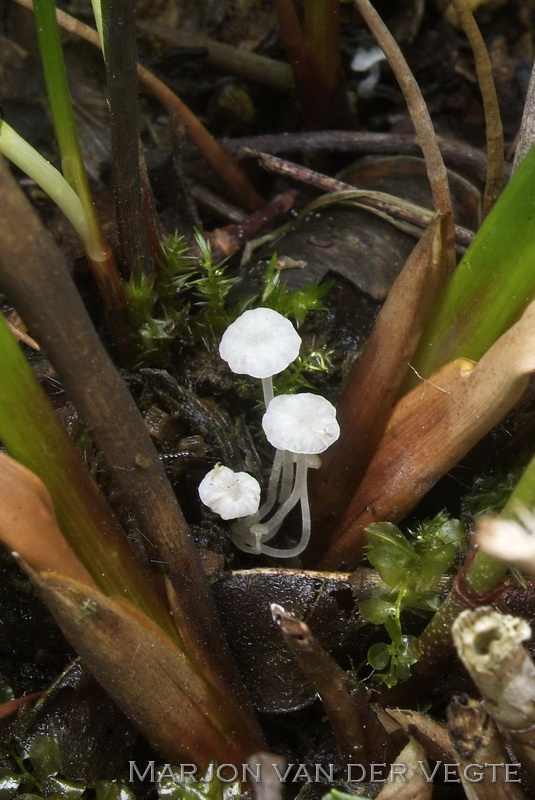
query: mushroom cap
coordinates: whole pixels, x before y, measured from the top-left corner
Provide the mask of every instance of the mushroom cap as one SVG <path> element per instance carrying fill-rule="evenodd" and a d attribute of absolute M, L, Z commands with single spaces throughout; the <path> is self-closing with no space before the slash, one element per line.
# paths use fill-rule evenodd
<path fill-rule="evenodd" d="M 336 417 L 336 409 L 325 397 L 308 393 L 292 395 L 278 395 L 271 400 L 261 423 L 268 440 L 275 448 L 301 454 L 318 454 L 323 452 L 335 441 L 339 438 L 340 430 Z"/>
<path fill-rule="evenodd" d="M 221 340 L 219 352 L 234 373 L 249 375 L 256 378 L 266 378 L 281 372 L 298 356 L 301 343 L 301 338 L 290 321 L 274 310 L 267 308 L 258 308 L 246 311 L 227 328 Z"/>
<path fill-rule="evenodd" d="M 364 72 L 372 68 L 375 65 L 387 59 L 382 49 L 378 45 L 374 45 L 370 48 L 362 47 L 358 48 L 354 55 L 350 65 L 351 69 L 357 72 Z"/>
<path fill-rule="evenodd" d="M 218 464 L 203 478 L 198 488 L 201 501 L 225 520 L 249 516 L 256 513 L 259 507 L 261 491 L 258 481 L 252 476 L 244 472 L 236 472 L 225 466 Z"/>

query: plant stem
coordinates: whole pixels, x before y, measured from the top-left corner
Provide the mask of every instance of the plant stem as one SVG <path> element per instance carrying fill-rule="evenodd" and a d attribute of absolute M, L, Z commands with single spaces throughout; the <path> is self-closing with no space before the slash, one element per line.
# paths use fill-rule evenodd
<path fill-rule="evenodd" d="M 121 282 L 109 247 L 105 241 L 93 205 L 78 139 L 63 57 L 58 25 L 56 21 L 55 6 L 53 0 L 34 0 L 34 8 L 39 45 L 49 100 L 61 157 L 63 174 L 80 199 L 87 221 L 88 236 L 85 240 L 87 255 L 98 286 L 104 297 L 108 309 L 124 308 L 124 295 Z"/>
<path fill-rule="evenodd" d="M 72 281 L 64 258 L 4 165 L 0 163 L 0 183 L 4 205 L 0 221 L 0 237 L 3 241 L 0 257 L 0 283 L 50 357 L 66 390 L 105 458 L 125 505 L 130 508 L 148 545 L 150 557 L 163 564 L 179 598 L 173 615 L 189 657 L 209 680 L 232 695 L 233 691 L 241 707 L 242 725 L 248 728 L 254 741 L 261 739 L 241 681 L 226 645 L 189 530 L 142 418 L 127 388 L 110 360 L 99 339 Z"/>
<path fill-rule="evenodd" d="M 151 274 L 156 266 L 150 250 L 144 216 L 142 183 L 140 173 L 140 157 L 138 114 L 138 90 L 136 48 L 135 8 L 131 0 L 104 0 L 104 37 L 103 48 L 106 66 L 110 120 L 116 222 L 122 262 L 130 274 L 137 273 Z M 144 208 L 149 213 L 152 208 L 150 204 Z M 151 220 L 150 229 L 156 227 Z"/>
<path fill-rule="evenodd" d="M 187 134 L 225 185 L 229 193 L 238 203 L 251 212 L 258 210 L 265 203 L 230 152 L 214 139 L 198 118 L 175 93 L 146 68 L 138 63 L 137 69 L 139 78 L 147 91 L 155 97 L 170 111 L 174 111 L 186 126 Z M 100 49 L 101 45 L 99 37 L 95 30 L 58 9 L 56 13 L 56 18 L 62 27 L 89 42 Z M 26 8 L 32 8 L 31 0 L 13 0 L 18 4 Z"/>
<path fill-rule="evenodd" d="M 89 249 L 91 244 L 87 218 L 80 199 L 73 188 L 65 179 L 61 173 L 11 127 L 6 121 L 0 120 L 0 152 L 34 181 L 50 198 L 66 216 L 80 238 Z"/>
<path fill-rule="evenodd" d="M 454 6 L 464 31 L 470 43 L 474 55 L 477 78 L 482 97 L 487 145 L 487 155 L 488 167 L 483 199 L 483 215 L 486 216 L 499 196 L 503 188 L 504 168 L 504 144 L 503 129 L 490 58 L 480 31 L 469 4 L 467 0 L 451 0 Z"/>
<path fill-rule="evenodd" d="M 428 109 L 420 89 L 396 41 L 376 11 L 368 0 L 354 0 L 356 6 L 385 54 L 403 93 L 423 154 L 426 164 L 428 178 L 430 183 L 436 210 L 450 216 L 453 226 L 453 216 L 452 203 L 446 168 L 439 147 Z M 453 229 L 446 239 L 446 246 L 449 238 L 453 244 Z M 449 269 L 453 268 L 452 262 Z"/>
<path fill-rule="evenodd" d="M 35 378 L 20 349 L 0 315 L 0 372 L 10 378 L 0 382 L 0 437 L 10 454 L 40 477 L 49 491 L 53 501 L 60 526 L 67 540 L 95 581 L 108 596 L 118 595 L 126 598 L 155 621 L 177 642 L 176 632 L 161 597 L 141 570 L 124 536 L 97 487 L 90 478 L 78 454 L 45 395 Z"/>
<path fill-rule="evenodd" d="M 340 12 L 340 0 L 305 0 L 303 7 L 303 24 L 298 16 L 295 0 L 274 0 L 285 48 L 294 76 L 298 96 L 307 126 L 313 129 L 330 128 L 339 126 L 346 127 L 351 126 L 352 118 L 343 81 L 340 56 L 339 20 Z"/>

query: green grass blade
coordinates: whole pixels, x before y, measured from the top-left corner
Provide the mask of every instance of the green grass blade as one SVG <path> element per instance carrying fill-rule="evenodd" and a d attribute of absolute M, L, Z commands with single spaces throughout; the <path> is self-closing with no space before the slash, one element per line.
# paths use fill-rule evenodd
<path fill-rule="evenodd" d="M 34 10 L 41 58 L 54 125 L 61 156 L 63 173 L 67 181 L 74 189 L 84 204 L 90 199 L 86 173 L 83 163 L 69 89 L 56 14 L 55 4 L 53 0 L 34 0 Z"/>
<path fill-rule="evenodd" d="M 424 332 L 412 364 L 420 375 L 427 377 L 442 365 L 458 357 L 466 357 L 477 361 L 490 346 L 516 321 L 535 294 L 535 148 L 532 148 L 489 214 L 444 291 L 432 320 Z M 412 385 L 416 384 L 416 378 L 411 378 Z"/>
<path fill-rule="evenodd" d="M 176 641 L 177 634 L 163 602 L 143 573 L 100 491 L 89 475 L 78 454 L 5 322 L 0 314 L 0 439 L 13 457 L 40 477 L 51 494 L 60 527 L 68 542 L 102 590 L 110 596 L 119 595 L 127 599 L 153 619 Z"/>
<path fill-rule="evenodd" d="M 83 207 L 77 194 L 61 173 L 11 127 L 3 120 L 0 123 L 0 152 L 33 180 L 53 201 L 61 210 L 72 224 L 78 235 L 89 250 L 90 244 L 87 220 Z"/>

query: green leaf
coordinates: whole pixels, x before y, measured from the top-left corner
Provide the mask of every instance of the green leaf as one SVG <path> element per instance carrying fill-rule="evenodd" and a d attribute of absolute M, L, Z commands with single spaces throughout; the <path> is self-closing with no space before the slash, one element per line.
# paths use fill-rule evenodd
<path fill-rule="evenodd" d="M 22 780 L 22 776 L 7 768 L 0 768 L 0 800 L 9 800 L 17 794 L 17 790 Z"/>
<path fill-rule="evenodd" d="M 434 591 L 443 574 L 447 572 L 452 565 L 456 555 L 456 547 L 452 544 L 446 544 L 440 548 L 436 547 L 422 555 L 419 562 L 419 567 L 420 577 L 418 581 L 418 589 L 423 592 Z"/>
<path fill-rule="evenodd" d="M 37 778 L 42 781 L 51 776 L 55 776 L 60 771 L 62 760 L 60 748 L 58 744 L 52 737 L 45 735 L 41 735 L 34 738 L 29 747 L 26 756 L 30 759 L 33 771 Z"/>
<path fill-rule="evenodd" d="M 61 800 L 76 800 L 83 795 L 87 788 L 86 782 L 70 780 L 53 776 L 46 780 L 45 789 L 47 796 L 50 796 L 48 791 L 52 792 L 54 797 L 61 798 Z"/>
<path fill-rule="evenodd" d="M 135 795 L 131 789 L 122 783 L 114 781 L 98 781 L 95 786 L 96 800 L 136 800 Z"/>
<path fill-rule="evenodd" d="M 367 660 L 371 667 L 376 670 L 381 670 L 385 669 L 389 662 L 391 657 L 391 650 L 392 646 L 384 643 L 377 643 L 368 648 Z"/>
<path fill-rule="evenodd" d="M 170 800 L 233 800 L 241 795 L 241 786 L 239 782 L 222 782 L 213 772 L 215 767 L 211 765 L 201 780 L 195 781 L 189 776 L 184 780 L 181 775 L 179 769 L 170 768 L 166 766 L 160 773 L 157 783 L 157 789 L 160 798 L 170 798 Z M 211 778 L 206 780 L 203 778 Z"/>
<path fill-rule="evenodd" d="M 366 796 L 349 794 L 336 789 L 332 789 L 331 791 L 323 796 L 322 800 L 367 800 Z"/>
<path fill-rule="evenodd" d="M 364 619 L 373 624 L 380 625 L 385 623 L 388 619 L 396 614 L 396 606 L 395 602 L 376 598 L 371 598 L 361 602 L 359 606 L 359 612 Z"/>
<path fill-rule="evenodd" d="M 418 349 L 411 363 L 414 369 L 411 385 L 416 385 L 415 375 L 427 377 L 440 366 L 460 356 L 478 361 L 483 354 L 519 317 L 535 293 L 535 273 L 533 269 L 535 233 L 535 148 L 532 148 L 507 185 L 478 232 L 473 242 L 466 252 L 441 297 L 437 307 L 427 328 L 422 335 Z"/>
<path fill-rule="evenodd" d="M 369 545 L 375 548 L 384 548 L 393 553 L 406 558 L 412 559 L 415 555 L 412 545 L 402 533 L 397 526 L 389 522 L 379 522 L 368 525 L 365 531 L 366 538 Z"/>

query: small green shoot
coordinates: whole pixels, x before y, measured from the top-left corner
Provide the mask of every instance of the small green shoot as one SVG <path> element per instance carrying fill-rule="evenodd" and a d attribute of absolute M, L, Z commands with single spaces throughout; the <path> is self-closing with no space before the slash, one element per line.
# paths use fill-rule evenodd
<path fill-rule="evenodd" d="M 333 285 L 330 281 L 320 284 L 310 283 L 301 288 L 290 291 L 285 282 L 281 280 L 281 270 L 276 267 L 278 255 L 274 254 L 268 264 L 264 280 L 264 285 L 262 293 L 257 304 L 275 310 L 284 316 L 293 318 L 298 326 L 302 325 L 309 311 L 323 310 L 322 300 Z"/>
<path fill-rule="evenodd" d="M 390 687 L 409 677 L 411 666 L 419 659 L 417 637 L 403 633 L 401 615 L 404 610 L 436 611 L 439 604 L 438 588 L 442 577 L 449 570 L 458 554 L 465 546 L 463 527 L 459 521 L 449 519 L 445 513 L 440 513 L 433 519 L 421 524 L 418 530 L 406 538 L 394 524 L 388 522 L 372 523 L 365 532 L 368 543 L 367 558 L 377 570 L 382 581 L 375 597 L 361 603 L 360 612 L 365 619 L 374 624 L 384 626 L 391 640 L 390 644 L 378 643 L 371 646 L 368 652 L 368 662 L 377 672 L 376 677 Z"/>

